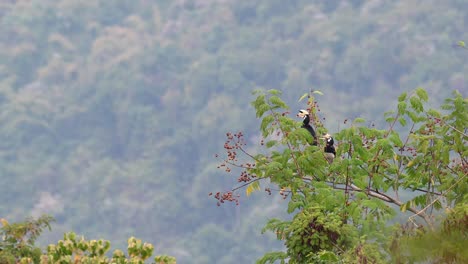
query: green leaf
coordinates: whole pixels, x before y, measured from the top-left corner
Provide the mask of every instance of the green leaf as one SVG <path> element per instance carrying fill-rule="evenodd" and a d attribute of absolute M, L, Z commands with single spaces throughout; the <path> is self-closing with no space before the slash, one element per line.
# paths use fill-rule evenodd
<path fill-rule="evenodd" d="M 398 120 L 399 122 L 402 126 L 406 126 L 407 122 L 405 118 L 404 117 L 400 117 Z"/>
<path fill-rule="evenodd" d="M 402 147 L 403 146 L 403 142 L 401 140 L 399 136 L 396 132 L 393 132 L 389 137 L 390 141 L 398 147 Z"/>
<path fill-rule="evenodd" d="M 464 41 L 459 41 L 458 40 L 457 45 L 461 47 L 466 48 L 466 45 Z"/>
<path fill-rule="evenodd" d="M 395 117 L 388 117 L 385 119 L 387 123 L 391 123 L 395 121 Z"/>
<path fill-rule="evenodd" d="M 269 93 L 273 95 L 281 95 L 281 91 L 275 89 L 272 89 L 268 90 L 268 94 Z"/>
<path fill-rule="evenodd" d="M 274 161 L 269 163 L 266 169 L 266 175 L 270 175 L 277 172 L 282 169 L 282 164 L 276 161 Z"/>
<path fill-rule="evenodd" d="M 434 109 L 430 109 L 427 111 L 429 115 L 435 117 L 440 118 L 441 116 L 440 112 Z"/>
<path fill-rule="evenodd" d="M 372 199 L 370 200 L 363 200 L 361 203 L 361 205 L 367 207 L 371 209 L 377 209 L 379 207 L 379 203 L 378 200 Z"/>
<path fill-rule="evenodd" d="M 271 97 L 270 98 L 270 102 L 275 106 L 277 106 L 281 108 L 287 109 L 289 107 L 277 96 L 273 96 Z"/>
<path fill-rule="evenodd" d="M 384 117 L 392 116 L 395 112 L 391 110 L 389 111 L 384 112 Z"/>
<path fill-rule="evenodd" d="M 416 196 L 411 202 L 415 204 L 417 206 L 423 206 L 425 205 L 427 200 L 427 196 L 424 194 L 422 195 Z"/>
<path fill-rule="evenodd" d="M 302 207 L 303 206 L 303 202 L 300 201 L 296 202 L 291 201 L 291 202 L 288 203 L 288 207 L 287 211 L 289 215 L 290 214 L 296 210 L 297 209 Z"/>
<path fill-rule="evenodd" d="M 398 101 L 401 102 L 405 100 L 407 96 L 407 93 L 405 92 L 403 93 L 398 97 Z"/>
<path fill-rule="evenodd" d="M 358 154 L 360 158 L 357 162 L 361 162 L 362 164 L 362 160 L 364 160 L 368 159 L 370 154 L 369 153 L 367 149 L 362 147 L 359 145 L 354 145 L 355 151 Z M 355 164 L 357 163 L 352 163 Z"/>
<path fill-rule="evenodd" d="M 376 146 L 380 147 L 384 150 L 388 150 L 393 148 L 391 147 L 393 147 L 388 139 L 384 138 L 377 140 L 376 145 Z"/>
<path fill-rule="evenodd" d="M 357 124 L 358 123 L 365 123 L 365 119 L 361 118 L 358 118 L 354 119 L 353 123 Z"/>
<path fill-rule="evenodd" d="M 363 189 L 367 187 L 367 182 L 360 178 L 358 179 L 354 179 L 354 184 L 360 188 Z"/>
<path fill-rule="evenodd" d="M 298 101 L 299 103 L 301 101 L 309 95 L 308 93 L 304 93 L 300 98 Z"/>
<path fill-rule="evenodd" d="M 398 104 L 398 111 L 400 114 L 405 113 L 407 106 L 406 102 L 404 101 L 400 102 Z"/>
<path fill-rule="evenodd" d="M 264 90 L 259 88 L 257 88 L 253 90 L 252 93 L 254 95 L 263 94 L 264 92 Z"/>
<path fill-rule="evenodd" d="M 323 251 L 325 252 L 320 252 L 319 255 L 320 260 L 325 261 L 327 261 L 327 263 L 332 262 L 338 262 L 339 260 L 337 256 L 333 252 L 329 251 Z"/>
<path fill-rule="evenodd" d="M 411 111 L 410 111 L 408 112 L 407 113 L 407 114 L 410 118 L 412 121 L 412 122 L 416 123 L 419 122 L 419 118 L 417 114 Z"/>
<path fill-rule="evenodd" d="M 419 144 L 418 148 L 419 152 L 426 153 L 427 153 L 429 146 L 429 141 L 427 140 L 423 140 L 425 141 L 421 141 Z"/>
<path fill-rule="evenodd" d="M 366 127 L 359 127 L 358 130 L 367 137 L 371 137 L 373 134 L 373 130 Z"/>
<path fill-rule="evenodd" d="M 424 111 L 423 106 L 421 101 L 418 97 L 412 96 L 410 99 L 410 103 L 412 108 L 417 112 L 419 112 L 417 113 Z"/>
<path fill-rule="evenodd" d="M 259 118 L 263 116 L 265 112 L 269 111 L 270 110 L 270 106 L 266 104 L 262 104 L 255 108 L 257 109 L 256 114 L 257 118 Z"/>
<path fill-rule="evenodd" d="M 270 148 L 276 145 L 278 142 L 277 140 L 271 140 L 269 141 L 265 144 L 267 148 Z"/>
<path fill-rule="evenodd" d="M 270 253 L 266 253 L 261 259 L 257 260 L 256 264 L 271 264 L 275 263 L 279 260 L 282 262 L 280 263 L 285 263 L 284 260 L 289 258 L 288 254 L 287 254 L 284 252 L 268 252 Z"/>
<path fill-rule="evenodd" d="M 442 209 L 443 208 L 442 204 L 440 200 L 436 200 L 434 203 L 434 208 L 438 210 Z"/>
<path fill-rule="evenodd" d="M 419 87 L 416 89 L 416 93 L 418 96 L 422 101 L 427 102 L 428 100 L 428 95 L 427 93 L 423 88 Z"/>
<path fill-rule="evenodd" d="M 274 117 L 270 115 L 267 116 L 262 119 L 262 121 L 260 126 L 261 132 L 264 134 L 265 133 L 268 126 L 274 121 Z"/>
<path fill-rule="evenodd" d="M 265 101 L 265 95 L 263 94 L 259 94 L 261 95 L 258 95 L 254 101 L 253 100 L 251 104 L 252 104 L 256 109 L 259 105 L 267 103 Z"/>

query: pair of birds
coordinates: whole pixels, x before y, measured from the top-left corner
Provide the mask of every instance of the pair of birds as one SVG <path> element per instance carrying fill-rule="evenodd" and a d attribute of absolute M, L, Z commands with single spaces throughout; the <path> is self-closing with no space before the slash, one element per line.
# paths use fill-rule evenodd
<path fill-rule="evenodd" d="M 311 135 L 313 139 L 313 140 L 311 144 L 316 146 L 317 144 L 318 146 L 318 139 L 315 131 L 311 125 L 310 124 L 310 115 L 308 111 L 303 109 L 298 112 L 297 116 L 303 118 L 303 124 L 300 128 L 305 128 Z M 324 148 L 325 157 L 329 163 L 332 163 L 336 155 L 336 151 L 334 145 L 334 141 L 332 137 L 328 133 L 322 138 L 326 140 L 326 144 Z"/>

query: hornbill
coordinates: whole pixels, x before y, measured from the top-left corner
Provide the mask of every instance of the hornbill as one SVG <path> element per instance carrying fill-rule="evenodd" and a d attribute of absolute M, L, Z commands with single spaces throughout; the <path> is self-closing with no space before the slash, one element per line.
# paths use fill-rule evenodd
<path fill-rule="evenodd" d="M 318 144 L 317 137 L 315 131 L 309 123 L 310 123 L 310 116 L 309 111 L 301 109 L 303 110 L 299 110 L 299 114 L 298 112 L 297 116 L 303 118 L 303 124 L 301 127 L 301 128 L 305 128 L 311 135 L 313 139 L 312 143 L 310 144 L 316 146 Z M 310 143 L 310 141 L 308 142 Z"/>
<path fill-rule="evenodd" d="M 332 163 L 336 155 L 336 151 L 334 145 L 334 141 L 330 134 L 326 134 L 324 137 L 325 141 L 326 139 L 326 144 L 324 148 L 325 156 L 325 157 L 329 163 Z"/>

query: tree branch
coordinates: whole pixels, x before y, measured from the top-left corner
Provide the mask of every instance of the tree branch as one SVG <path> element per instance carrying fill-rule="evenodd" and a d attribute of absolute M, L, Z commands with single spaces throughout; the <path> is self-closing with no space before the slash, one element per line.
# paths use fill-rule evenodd
<path fill-rule="evenodd" d="M 331 186 L 335 189 L 343 190 L 347 191 L 351 190 L 357 192 L 361 192 L 365 193 L 369 196 L 379 199 L 388 203 L 390 203 L 394 204 L 398 206 L 402 206 L 403 204 L 404 203 L 395 198 L 388 196 L 390 195 L 383 194 L 373 190 L 364 190 L 355 185 L 351 183 L 352 184 L 344 184 L 345 188 L 340 187 L 336 186 Z M 412 207 L 408 207 L 407 210 L 422 218 L 428 225 L 432 227 L 431 221 L 427 215 L 423 210 L 418 211 L 417 209 Z M 328 182 L 326 183 L 330 183 L 332 182 Z M 427 209 L 426 207 L 424 210 Z"/>
<path fill-rule="evenodd" d="M 431 206 L 438 200 L 439 200 L 441 196 L 444 196 L 454 187 L 466 177 L 467 175 L 465 174 L 464 176 L 459 179 L 453 184 L 439 197 L 435 199 L 429 204 L 425 207 L 419 211 L 414 212 L 412 211 L 415 214 L 409 217 L 410 220 L 414 218 L 414 216 L 422 216 L 420 215 L 425 214 L 424 211 L 428 209 Z"/>
<path fill-rule="evenodd" d="M 257 178 L 255 179 L 254 179 L 239 186 L 232 189 L 231 191 L 233 192 L 246 186 L 252 183 L 260 180 L 264 178 Z"/>

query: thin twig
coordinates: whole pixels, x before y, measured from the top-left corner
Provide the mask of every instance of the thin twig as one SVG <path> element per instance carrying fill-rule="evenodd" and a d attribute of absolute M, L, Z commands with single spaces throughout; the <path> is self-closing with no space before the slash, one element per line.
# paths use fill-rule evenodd
<path fill-rule="evenodd" d="M 461 131 L 449 124 L 445 121 L 439 118 L 436 119 L 440 120 L 443 124 L 441 125 L 445 125 L 451 128 L 455 131 L 464 136 L 464 137 L 468 137 L 468 135 Z M 434 118 L 436 118 L 435 116 Z"/>
<path fill-rule="evenodd" d="M 246 186 L 252 183 L 260 180 L 264 178 L 257 178 L 255 179 L 254 179 L 239 186 L 232 189 L 231 191 L 233 192 Z"/>
<path fill-rule="evenodd" d="M 223 161 L 227 164 L 231 165 L 232 166 L 244 169 L 250 169 L 253 167 L 250 167 L 242 165 L 237 164 L 232 162 L 225 159 Z"/>
<path fill-rule="evenodd" d="M 411 222 L 414 217 L 415 216 L 420 216 L 425 210 L 431 206 L 443 196 L 444 196 L 462 180 L 468 175 L 465 174 L 453 184 L 439 197 L 438 197 L 432 201 L 432 202 L 422 209 L 419 211 L 413 213 L 416 213 L 408 218 L 411 220 Z"/>

